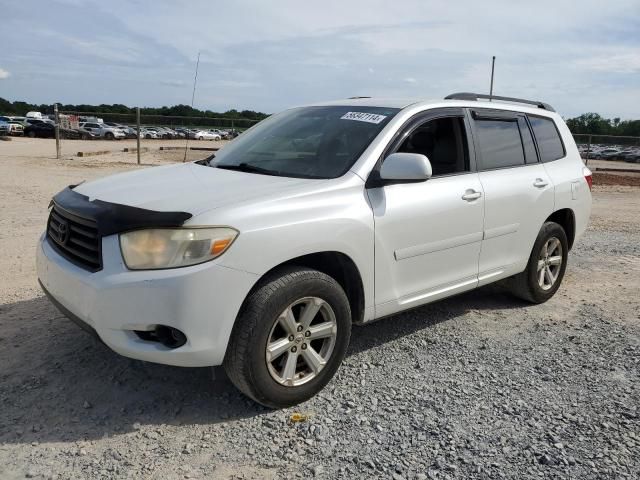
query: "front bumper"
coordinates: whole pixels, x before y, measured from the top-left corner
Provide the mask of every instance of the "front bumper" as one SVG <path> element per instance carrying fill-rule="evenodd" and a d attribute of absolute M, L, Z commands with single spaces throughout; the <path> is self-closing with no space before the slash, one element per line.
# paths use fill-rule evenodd
<path fill-rule="evenodd" d="M 54 250 L 43 235 L 37 247 L 37 273 L 43 288 L 63 313 L 95 333 L 106 345 L 119 354 L 136 359 L 171 365 L 192 367 L 220 365 L 223 361 L 232 327 L 244 299 L 258 278 L 256 275 L 221 266 L 213 262 L 183 268 L 149 271 L 128 271 L 122 262 L 117 234 L 102 238 L 103 270 L 92 273 L 72 264 Z M 186 345 L 172 349 L 159 343 L 141 339 L 134 331 L 153 330 L 157 324 L 179 328 L 187 337 Z"/>

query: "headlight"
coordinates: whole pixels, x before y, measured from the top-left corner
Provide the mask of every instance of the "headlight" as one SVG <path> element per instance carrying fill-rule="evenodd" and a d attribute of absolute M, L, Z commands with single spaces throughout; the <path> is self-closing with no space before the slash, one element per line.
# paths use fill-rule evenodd
<path fill-rule="evenodd" d="M 163 228 L 132 231 L 120 235 L 120 242 L 123 258 L 127 267 L 133 270 L 162 269 L 182 267 L 198 264 L 214 259 L 226 251 L 238 235 L 236 229 L 225 227 L 205 227 L 201 228 L 185 228 L 173 229 Z"/>

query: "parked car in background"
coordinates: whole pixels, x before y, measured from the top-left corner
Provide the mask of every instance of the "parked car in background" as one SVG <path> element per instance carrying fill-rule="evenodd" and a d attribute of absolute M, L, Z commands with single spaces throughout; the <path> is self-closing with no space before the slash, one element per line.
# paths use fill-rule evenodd
<path fill-rule="evenodd" d="M 213 129 L 206 131 L 214 136 L 213 140 L 221 140 L 223 137 L 220 131 L 221 130 Z"/>
<path fill-rule="evenodd" d="M 29 111 L 31 112 L 27 112 L 26 117 L 28 119 L 38 119 L 43 120 L 44 117 L 42 113 L 41 112 L 33 111 Z"/>
<path fill-rule="evenodd" d="M 637 149 L 633 148 L 635 149 L 630 149 L 623 151 L 619 158 L 619 160 L 624 161 L 628 163 L 638 163 L 638 159 L 640 158 L 640 149 Z"/>
<path fill-rule="evenodd" d="M 24 132 L 24 125 L 17 121 L 11 120 L 8 122 L 10 126 L 10 134 L 14 136 L 22 136 Z"/>
<path fill-rule="evenodd" d="M 5 116 L 0 116 L 0 120 L 4 125 L 2 130 L 4 134 L 17 136 L 22 135 L 24 129 L 23 125 L 15 121 L 11 117 Z"/>
<path fill-rule="evenodd" d="M 187 128 L 181 127 L 176 127 L 174 130 L 179 138 L 187 138 L 189 131 Z"/>
<path fill-rule="evenodd" d="M 597 153 L 594 157 L 599 159 L 606 160 L 614 160 L 621 152 L 621 150 L 617 148 L 605 148 Z"/>
<path fill-rule="evenodd" d="M 132 139 L 137 138 L 137 136 L 136 129 L 130 126 L 124 126 L 124 132 L 127 139 Z"/>
<path fill-rule="evenodd" d="M 120 128 L 111 127 L 103 123 L 92 122 L 80 123 L 81 128 L 90 132 L 101 138 L 109 140 L 124 139 L 126 135 Z"/>
<path fill-rule="evenodd" d="M 156 139 L 161 138 L 155 130 L 151 130 L 141 126 L 140 131 L 140 138 L 149 139 Z"/>
<path fill-rule="evenodd" d="M 80 127 L 81 128 L 73 129 L 78 132 L 79 138 L 83 140 L 92 140 L 99 139 L 101 138 L 97 135 L 85 129 Z"/>
<path fill-rule="evenodd" d="M 55 138 L 55 126 L 46 122 L 38 122 L 25 127 L 24 131 L 24 135 L 30 138 Z M 91 133 L 86 131 L 82 131 L 82 129 L 69 129 L 61 127 L 59 130 L 61 139 L 91 139 Z"/>
<path fill-rule="evenodd" d="M 48 123 L 41 119 L 27 118 L 26 117 L 24 124 L 25 127 L 32 125 L 44 123 Z"/>
<path fill-rule="evenodd" d="M 8 136 L 10 133 L 10 124 L 6 121 L 0 119 L 0 135 L 3 136 Z"/>
<path fill-rule="evenodd" d="M 157 136 L 157 138 L 166 139 L 170 139 L 175 138 L 175 132 L 172 130 L 166 127 L 158 127 L 150 126 L 145 128 L 148 129 L 146 130 L 155 132 Z"/>
<path fill-rule="evenodd" d="M 208 131 L 204 130 L 196 130 L 198 129 L 190 131 L 192 136 L 189 137 L 198 140 L 220 140 L 220 135 L 212 133 Z"/>
<path fill-rule="evenodd" d="M 104 123 L 103 119 L 98 117 L 90 116 L 79 116 L 78 119 L 80 123 Z"/>

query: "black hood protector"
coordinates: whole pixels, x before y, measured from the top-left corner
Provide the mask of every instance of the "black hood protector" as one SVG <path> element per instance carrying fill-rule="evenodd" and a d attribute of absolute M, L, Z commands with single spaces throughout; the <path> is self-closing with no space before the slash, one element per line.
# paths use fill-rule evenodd
<path fill-rule="evenodd" d="M 97 199 L 90 201 L 88 196 L 78 193 L 72 189 L 78 185 L 73 185 L 64 189 L 53 197 L 49 206 L 54 206 L 76 216 L 96 222 L 99 236 L 106 236 L 127 231 L 146 228 L 160 228 L 179 227 L 183 225 L 185 221 L 192 217 L 192 214 L 185 212 L 161 212 L 109 202 Z"/>

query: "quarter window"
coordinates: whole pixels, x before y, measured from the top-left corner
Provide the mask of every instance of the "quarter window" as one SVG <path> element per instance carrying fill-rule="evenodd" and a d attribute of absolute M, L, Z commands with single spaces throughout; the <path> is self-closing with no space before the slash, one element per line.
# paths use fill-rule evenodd
<path fill-rule="evenodd" d="M 557 129 L 553 120 L 548 118 L 529 116 L 529 120 L 533 130 L 540 153 L 541 161 L 547 162 L 559 159 L 565 156 L 565 152 L 563 144 Z"/>
<path fill-rule="evenodd" d="M 475 125 L 477 134 L 482 166 L 483 170 L 524 165 L 525 161 L 522 141 L 517 121 L 514 117 L 513 119 L 484 119 L 476 120 Z"/>
<path fill-rule="evenodd" d="M 527 164 L 536 163 L 538 162 L 538 158 L 533 140 L 530 129 L 528 125 L 524 116 L 518 116 L 518 124 L 519 126 L 523 144 L 525 156 L 525 160 Z"/>

